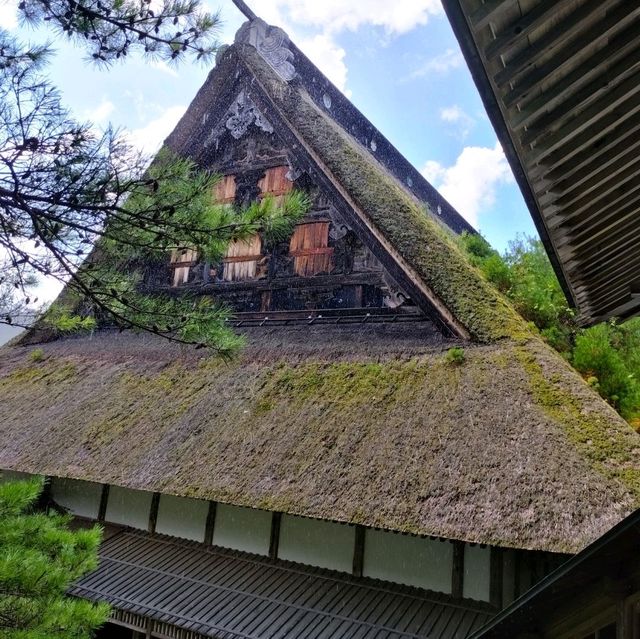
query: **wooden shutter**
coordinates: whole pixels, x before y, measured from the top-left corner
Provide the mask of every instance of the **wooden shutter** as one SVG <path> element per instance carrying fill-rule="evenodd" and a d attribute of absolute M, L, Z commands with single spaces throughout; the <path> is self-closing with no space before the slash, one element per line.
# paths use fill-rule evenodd
<path fill-rule="evenodd" d="M 261 259 L 262 242 L 260 236 L 257 234 L 247 241 L 235 241 L 231 242 L 223 259 L 223 280 L 228 281 L 238 281 L 256 278 L 258 261 Z"/>
<path fill-rule="evenodd" d="M 214 188 L 214 199 L 216 203 L 234 203 L 235 199 L 236 188 L 235 175 L 227 175 L 222 177 L 216 184 Z"/>
<path fill-rule="evenodd" d="M 278 200 L 291 191 L 293 187 L 293 183 L 286 177 L 290 169 L 286 166 L 278 166 L 266 170 L 265 175 L 258 183 L 261 192 L 260 195 L 261 198 L 267 195 L 272 195 Z"/>
<path fill-rule="evenodd" d="M 171 253 L 171 265 L 173 269 L 172 284 L 174 287 L 188 282 L 190 269 L 197 261 L 197 254 L 195 250 L 191 249 L 174 249 Z"/>
<path fill-rule="evenodd" d="M 290 255 L 294 257 L 294 269 L 296 274 L 302 276 L 312 276 L 317 274 L 330 272 L 332 265 L 333 248 L 328 247 L 329 231 L 329 221 L 299 223 L 295 228 L 290 244 Z"/>

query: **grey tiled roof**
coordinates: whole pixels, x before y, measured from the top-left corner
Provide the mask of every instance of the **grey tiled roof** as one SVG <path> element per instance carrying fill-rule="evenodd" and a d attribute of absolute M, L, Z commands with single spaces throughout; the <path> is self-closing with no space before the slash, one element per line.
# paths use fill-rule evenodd
<path fill-rule="evenodd" d="M 84 598 L 109 602 L 115 609 L 142 616 L 210 637 L 229 639 L 282 639 L 289 636 L 298 639 L 356 638 L 397 639 L 421 638 L 436 639 L 461 639 L 470 635 L 492 616 L 487 608 L 451 604 L 446 597 L 366 579 L 358 579 L 330 571 L 273 561 L 247 554 L 139 532 L 124 531 L 103 543 L 99 568 L 76 584 L 70 593 Z"/>

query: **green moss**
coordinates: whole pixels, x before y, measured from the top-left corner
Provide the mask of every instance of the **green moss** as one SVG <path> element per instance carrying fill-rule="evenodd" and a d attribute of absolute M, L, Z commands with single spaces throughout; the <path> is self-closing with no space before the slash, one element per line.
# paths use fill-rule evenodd
<path fill-rule="evenodd" d="M 459 347 L 453 347 L 448 350 L 445 355 L 444 359 L 446 363 L 453 365 L 460 365 L 464 363 L 465 359 L 465 352 L 463 348 Z"/>
<path fill-rule="evenodd" d="M 75 365 L 71 362 L 50 358 L 43 362 L 36 362 L 31 366 L 26 366 L 17 368 L 9 375 L 0 380 L 0 386 L 10 386 L 19 389 L 21 384 L 27 383 L 42 383 L 51 384 L 71 379 L 75 377 L 77 373 Z"/>
<path fill-rule="evenodd" d="M 544 370 L 530 349 L 518 348 L 516 353 L 521 364 L 528 377 L 531 391 L 538 405 L 557 423 L 561 424 L 570 440 L 581 452 L 597 472 L 610 479 L 622 484 L 635 495 L 636 500 L 640 503 L 640 466 L 638 466 L 638 454 L 640 450 L 640 443 L 630 427 L 627 432 L 621 432 L 621 424 L 612 414 L 608 420 L 607 410 L 591 410 L 585 406 L 578 395 L 570 392 L 566 377 L 570 372 L 556 372 L 551 374 Z"/>
<path fill-rule="evenodd" d="M 397 402 L 400 396 L 404 396 L 412 384 L 419 384 L 429 370 L 429 365 L 414 360 L 379 363 L 364 363 L 344 362 L 329 364 L 312 363 L 299 365 L 294 368 L 287 365 L 279 368 L 269 379 L 262 390 L 263 394 L 259 402 L 272 406 L 280 400 L 299 405 L 311 401 L 326 402 L 342 404 L 387 404 Z"/>

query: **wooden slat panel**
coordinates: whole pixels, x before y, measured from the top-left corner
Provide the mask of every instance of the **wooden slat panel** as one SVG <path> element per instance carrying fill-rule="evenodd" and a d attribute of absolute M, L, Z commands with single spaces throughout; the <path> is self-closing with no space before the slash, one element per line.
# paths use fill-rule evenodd
<path fill-rule="evenodd" d="M 221 178 L 214 188 L 214 200 L 218 203 L 233 203 L 235 199 L 236 188 L 235 175 L 226 175 Z"/>
<path fill-rule="evenodd" d="M 266 169 L 265 176 L 258 182 L 262 196 L 269 194 L 278 197 L 288 193 L 293 189 L 293 184 L 287 177 L 289 169 L 286 165 Z"/>
<path fill-rule="evenodd" d="M 260 235 L 256 235 L 248 241 L 234 241 L 230 243 L 224 258 L 223 279 L 226 281 L 238 281 L 256 278 L 258 261 L 261 259 L 262 243 Z"/>
<path fill-rule="evenodd" d="M 290 244 L 290 255 L 294 257 L 294 270 L 296 274 L 306 277 L 325 272 L 331 272 L 333 249 L 328 246 L 329 222 L 321 221 L 320 222 L 304 223 L 296 226 Z"/>

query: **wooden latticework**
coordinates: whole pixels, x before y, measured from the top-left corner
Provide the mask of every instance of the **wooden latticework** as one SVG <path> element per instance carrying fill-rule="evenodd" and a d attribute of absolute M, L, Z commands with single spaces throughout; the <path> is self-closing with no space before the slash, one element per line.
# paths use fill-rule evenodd
<path fill-rule="evenodd" d="M 258 183 L 261 192 L 260 196 L 261 198 L 267 195 L 272 195 L 278 202 L 285 195 L 291 191 L 293 187 L 293 183 L 286 177 L 289 170 L 288 166 L 278 166 L 266 170 L 265 175 Z"/>
<path fill-rule="evenodd" d="M 174 249 L 171 253 L 171 265 L 173 270 L 172 283 L 174 287 L 188 282 L 191 267 L 197 262 L 197 253 L 194 249 L 184 249 Z"/>
<path fill-rule="evenodd" d="M 323 221 L 297 224 L 290 242 L 290 255 L 294 257 L 294 270 L 297 275 L 304 276 L 311 276 L 321 273 L 327 273 L 331 271 L 332 265 L 333 248 L 328 246 L 329 232 L 329 221 Z"/>
<path fill-rule="evenodd" d="M 227 251 L 223 260 L 223 279 L 226 281 L 239 281 L 256 278 L 258 263 L 262 257 L 261 253 L 262 249 L 262 242 L 260 236 L 256 235 L 246 241 L 234 241 L 229 244 Z"/>
<path fill-rule="evenodd" d="M 235 175 L 227 175 L 222 177 L 221 177 L 214 187 L 214 199 L 216 203 L 224 204 L 225 203 L 230 204 L 235 201 L 236 187 Z"/>

